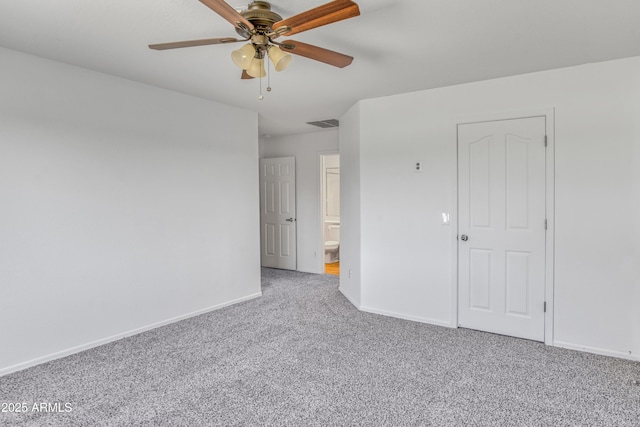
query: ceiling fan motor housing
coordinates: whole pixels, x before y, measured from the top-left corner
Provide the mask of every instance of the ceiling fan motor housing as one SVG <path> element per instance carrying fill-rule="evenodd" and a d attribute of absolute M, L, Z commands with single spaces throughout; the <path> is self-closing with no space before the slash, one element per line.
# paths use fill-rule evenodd
<path fill-rule="evenodd" d="M 276 22 L 282 21 L 282 17 L 278 14 L 272 11 L 270 3 L 263 1 L 254 1 L 249 5 L 247 10 L 240 13 L 242 16 L 253 24 L 256 30 L 256 34 L 266 34 L 272 32 L 272 25 Z M 239 34 L 243 35 L 237 28 L 236 30 Z"/>

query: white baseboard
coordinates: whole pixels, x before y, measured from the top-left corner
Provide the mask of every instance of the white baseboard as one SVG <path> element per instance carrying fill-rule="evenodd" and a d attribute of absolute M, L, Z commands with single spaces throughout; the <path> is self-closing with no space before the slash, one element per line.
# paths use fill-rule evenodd
<path fill-rule="evenodd" d="M 413 316 L 374 308 L 362 306 L 360 309 L 361 311 L 393 317 L 412 321 L 450 328 L 457 328 L 457 326 L 445 321 L 417 316 Z"/>
<path fill-rule="evenodd" d="M 342 287 L 339 287 L 339 290 L 351 304 L 359 310 L 361 310 L 360 306 L 353 297 L 346 292 Z"/>
<path fill-rule="evenodd" d="M 182 315 L 171 318 L 138 328 L 124 332 L 67 349 L 34 359 L 7 367 L 0 369 L 0 377 L 15 372 L 22 370 L 50 361 L 61 358 L 115 341 L 173 323 L 213 311 L 232 305 L 262 296 L 262 292 L 260 292 L 230 301 Z"/>
<path fill-rule="evenodd" d="M 636 355 L 625 352 L 611 350 L 594 347 L 580 345 L 566 342 L 558 341 L 554 341 L 553 346 L 564 348 L 566 349 L 579 351 L 601 355 L 618 358 L 635 361 L 640 361 L 640 355 Z"/>

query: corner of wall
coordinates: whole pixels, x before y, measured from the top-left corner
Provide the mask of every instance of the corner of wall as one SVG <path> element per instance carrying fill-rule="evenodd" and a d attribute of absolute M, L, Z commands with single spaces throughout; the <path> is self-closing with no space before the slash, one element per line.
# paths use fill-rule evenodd
<path fill-rule="evenodd" d="M 361 271 L 361 241 L 360 196 L 360 105 L 356 102 L 340 119 L 339 141 L 340 151 L 341 183 L 340 201 L 341 205 L 341 263 L 340 290 L 358 309 L 362 302 Z"/>

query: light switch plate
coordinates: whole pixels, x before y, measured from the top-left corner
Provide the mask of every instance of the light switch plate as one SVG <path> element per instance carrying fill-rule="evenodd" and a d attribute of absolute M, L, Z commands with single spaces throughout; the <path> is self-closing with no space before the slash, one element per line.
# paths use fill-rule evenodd
<path fill-rule="evenodd" d="M 442 216 L 442 225 L 449 225 L 450 223 L 450 214 L 448 213 L 444 213 L 443 211 Z"/>

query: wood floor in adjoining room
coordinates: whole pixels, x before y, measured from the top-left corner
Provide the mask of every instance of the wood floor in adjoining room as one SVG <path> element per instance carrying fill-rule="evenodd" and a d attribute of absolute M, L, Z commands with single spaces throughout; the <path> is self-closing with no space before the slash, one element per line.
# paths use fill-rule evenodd
<path fill-rule="evenodd" d="M 325 264 L 325 274 L 337 275 L 338 277 L 340 274 L 340 263 L 338 262 L 334 262 L 336 263 Z"/>

